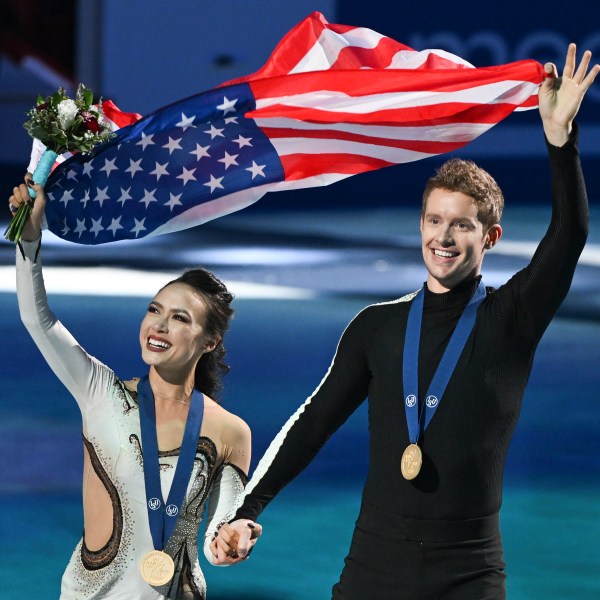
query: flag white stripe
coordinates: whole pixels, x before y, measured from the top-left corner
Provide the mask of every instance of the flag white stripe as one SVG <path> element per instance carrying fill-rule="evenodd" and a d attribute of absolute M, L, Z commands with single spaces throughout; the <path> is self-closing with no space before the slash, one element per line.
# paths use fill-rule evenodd
<path fill-rule="evenodd" d="M 343 37 L 328 30 L 324 29 L 312 47 L 289 73 L 292 74 L 328 70 L 337 59 L 339 53 L 343 48 L 349 46 L 344 41 Z"/>
<path fill-rule="evenodd" d="M 413 127 L 369 125 L 339 123 L 325 124 L 306 122 L 293 119 L 279 118 L 256 118 L 255 121 L 258 126 L 263 128 L 284 129 L 297 129 L 300 137 L 302 131 L 337 131 L 385 139 L 425 141 L 469 141 L 488 130 L 490 124 L 480 123 L 452 123 L 440 125 L 433 127 L 429 126 Z"/>
<path fill-rule="evenodd" d="M 325 30 L 329 34 L 334 36 L 338 39 L 345 39 L 344 45 L 366 49 L 374 49 L 386 36 L 378 33 L 370 29 L 361 27 L 357 27 L 342 34 L 336 33 L 330 30 Z"/>
<path fill-rule="evenodd" d="M 394 163 L 409 162 L 433 156 L 437 153 L 428 153 L 405 149 L 344 140 L 328 139 L 316 139 L 312 138 L 305 144 L 300 146 L 298 138 L 277 138 L 270 140 L 280 157 L 296 154 L 317 155 L 322 154 L 350 154 L 375 158 Z"/>
<path fill-rule="evenodd" d="M 475 68 L 472 64 L 461 58 L 455 55 L 440 49 L 428 49 L 423 51 L 403 50 L 399 51 L 393 56 L 387 69 L 416 69 L 426 62 L 431 54 L 448 60 L 458 65 L 463 65 L 470 68 Z"/>
<path fill-rule="evenodd" d="M 537 84 L 507 80 L 451 92 L 433 92 L 427 91 L 393 92 L 354 96 L 332 90 L 313 91 L 301 94 L 259 99 L 256 103 L 257 111 L 275 105 L 303 108 L 311 108 L 329 112 L 343 112 L 355 114 L 365 114 L 374 113 L 380 110 L 386 110 L 437 105 L 447 103 L 495 104 L 502 103 L 521 104 L 538 88 Z"/>
<path fill-rule="evenodd" d="M 113 121 L 104 114 L 101 119 L 108 124 L 110 125 L 111 131 L 116 131 L 121 128 Z"/>
<path fill-rule="evenodd" d="M 172 218 L 162 225 L 158 227 L 146 236 L 147 237 L 178 231 L 196 226 L 244 208 L 256 202 L 269 191 L 271 191 L 272 184 L 266 184 L 264 185 L 242 190 L 196 205 Z"/>
<path fill-rule="evenodd" d="M 268 192 L 291 190 L 309 187 L 319 187 L 329 185 L 353 175 L 346 173 L 323 173 L 325 174 L 289 181 L 282 181 L 252 188 L 251 193 L 246 190 L 236 192 L 191 208 L 170 220 L 150 233 L 146 237 L 160 235 L 198 226 L 209 221 L 242 209 L 256 202 Z"/>
<path fill-rule="evenodd" d="M 322 46 L 318 40 L 301 60 L 297 63 L 295 67 L 291 69 L 289 73 L 293 74 L 317 71 L 321 71 L 328 70 L 335 60 L 337 55 Z"/>
<path fill-rule="evenodd" d="M 284 191 L 312 187 L 319 187 L 329 185 L 353 175 L 352 173 L 325 173 L 300 179 L 270 183 L 252 188 L 251 192 L 244 190 L 227 195 L 191 208 L 170 220 L 150 233 L 145 237 L 150 237 L 194 227 L 244 208 L 256 202 L 268 192 Z"/>
<path fill-rule="evenodd" d="M 386 36 L 369 29 L 359 27 L 343 34 L 338 34 L 327 29 L 323 31 L 313 46 L 289 73 L 291 74 L 323 70 L 328 70 L 338 59 L 340 53 L 344 48 L 353 47 L 368 49 L 374 49 Z M 438 56 L 459 65 L 463 65 L 470 68 L 475 68 L 472 64 L 458 56 L 440 49 L 427 49 L 422 51 L 410 50 L 401 50 L 391 56 L 387 69 L 401 68 L 410 69 L 416 69 L 426 62 L 431 54 Z"/>
<path fill-rule="evenodd" d="M 323 70 L 327 70 L 336 62 L 341 51 L 347 47 L 374 48 L 385 36 L 368 29 L 362 28 L 356 28 L 343 34 L 336 33 L 328 29 L 324 29 L 315 43 L 312 47 L 290 72 L 290 74 L 309 72 Z"/>

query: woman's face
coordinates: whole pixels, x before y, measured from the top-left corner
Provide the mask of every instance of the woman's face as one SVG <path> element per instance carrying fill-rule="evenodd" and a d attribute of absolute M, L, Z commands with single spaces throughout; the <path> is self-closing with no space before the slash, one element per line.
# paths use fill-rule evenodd
<path fill-rule="evenodd" d="M 202 354 L 213 349 L 216 344 L 205 332 L 206 315 L 207 309 L 202 297 L 190 286 L 180 283 L 175 283 L 167 286 L 158 293 L 150 304 L 140 327 L 140 342 L 143 360 L 147 365 L 166 368 L 186 374 L 194 369 Z"/>

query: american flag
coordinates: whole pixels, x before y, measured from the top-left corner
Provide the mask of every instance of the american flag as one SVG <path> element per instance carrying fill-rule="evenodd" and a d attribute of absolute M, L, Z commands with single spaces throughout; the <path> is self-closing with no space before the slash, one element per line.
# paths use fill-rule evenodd
<path fill-rule="evenodd" d="M 211 90 L 171 104 L 117 131 L 116 137 L 89 155 L 75 155 L 54 169 L 46 185 L 48 200 L 46 215 L 49 229 L 64 239 L 83 244 L 98 244 L 157 235 L 192 227 L 251 205 L 267 192 L 327 185 L 358 173 L 412 161 L 456 150 L 476 138 L 515 110 L 537 107 L 537 90 L 544 77 L 542 65 L 532 60 L 478 69 L 458 57 L 441 50 L 416 51 L 370 29 L 328 23 L 320 13 L 314 13 L 285 35 L 263 68 L 249 76 L 227 82 Z"/>

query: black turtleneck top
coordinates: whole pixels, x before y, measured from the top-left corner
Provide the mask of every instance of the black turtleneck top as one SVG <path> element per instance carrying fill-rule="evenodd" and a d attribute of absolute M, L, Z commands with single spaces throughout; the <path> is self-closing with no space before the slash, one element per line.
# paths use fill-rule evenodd
<path fill-rule="evenodd" d="M 568 292 L 576 264 L 587 237 L 588 205 L 574 131 L 569 142 L 560 148 L 548 145 L 552 174 L 553 211 L 550 226 L 528 266 L 495 291 L 490 289 L 479 307 L 476 322 L 433 419 L 419 441 L 424 461 L 420 474 L 412 482 L 403 479 L 400 468 L 401 456 L 409 441 L 403 398 L 402 357 L 406 325 L 412 295 L 395 301 L 369 306 L 357 315 L 344 331 L 330 368 L 316 391 L 284 425 L 255 470 L 236 518 L 256 519 L 268 502 L 308 465 L 325 442 L 368 396 L 369 408 L 370 456 L 368 476 L 363 493 L 363 503 L 407 518 L 460 520 L 487 516 L 500 511 L 504 462 L 518 417 L 535 350 L 544 332 Z M 479 281 L 474 278 L 441 295 L 425 290 L 419 361 L 419 392 L 421 402 L 461 314 Z"/>

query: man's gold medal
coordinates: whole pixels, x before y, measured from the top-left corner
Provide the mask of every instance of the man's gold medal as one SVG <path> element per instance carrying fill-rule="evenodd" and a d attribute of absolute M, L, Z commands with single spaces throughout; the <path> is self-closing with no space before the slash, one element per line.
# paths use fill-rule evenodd
<path fill-rule="evenodd" d="M 421 469 L 422 463 L 422 452 L 420 448 L 417 444 L 410 444 L 403 453 L 401 461 L 401 471 L 404 478 L 408 480 L 411 480 L 417 477 Z"/>

